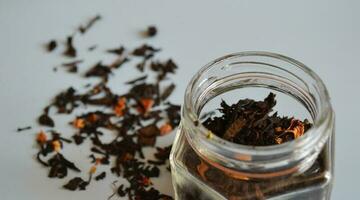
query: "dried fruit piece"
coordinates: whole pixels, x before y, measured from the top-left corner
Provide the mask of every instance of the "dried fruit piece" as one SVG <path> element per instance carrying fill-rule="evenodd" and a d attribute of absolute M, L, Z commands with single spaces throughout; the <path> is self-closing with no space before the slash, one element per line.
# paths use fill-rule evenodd
<path fill-rule="evenodd" d="M 47 137 L 44 131 L 41 130 L 37 135 L 36 140 L 40 145 L 41 143 L 41 145 L 46 143 L 47 141 Z"/>
<path fill-rule="evenodd" d="M 160 135 L 162 135 L 162 136 L 167 134 L 171 132 L 173 130 L 172 126 L 168 123 L 163 124 L 160 128 Z"/>
<path fill-rule="evenodd" d="M 73 126 L 76 128 L 81 129 L 85 127 L 85 120 L 81 118 L 76 118 L 73 122 Z"/>

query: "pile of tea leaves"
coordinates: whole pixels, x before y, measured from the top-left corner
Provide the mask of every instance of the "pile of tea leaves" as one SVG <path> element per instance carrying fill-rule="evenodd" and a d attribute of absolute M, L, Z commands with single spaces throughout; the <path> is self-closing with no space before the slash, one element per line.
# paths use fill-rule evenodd
<path fill-rule="evenodd" d="M 276 103 L 276 97 L 274 93 L 270 93 L 263 101 L 258 101 L 251 99 L 241 99 L 235 103 L 230 105 L 223 101 L 220 104 L 219 113 L 213 111 L 202 115 L 200 119 L 202 123 L 209 131 L 207 139 L 211 140 L 215 135 L 225 140 L 238 144 L 253 146 L 263 146 L 276 145 L 295 140 L 305 134 L 311 128 L 312 124 L 306 119 L 302 121 L 293 117 L 279 116 L 277 112 L 274 112 Z M 296 176 L 277 176 L 263 179 L 239 178 L 235 175 L 211 163 L 208 159 L 201 156 L 190 147 L 185 147 L 183 161 L 187 170 L 201 181 L 228 199 L 255 200 L 263 200 L 271 198 L 286 191 L 294 191 L 305 186 L 315 184 L 319 184 L 325 181 L 324 174 L 324 156 L 319 156 L 310 168 L 305 172 Z M 177 184 L 177 189 L 180 199 L 186 199 L 193 200 L 210 198 L 207 193 L 204 193 L 200 187 L 196 187 L 190 184 Z"/>
<path fill-rule="evenodd" d="M 65 89 L 54 97 L 50 104 L 46 106 L 38 118 L 39 124 L 50 129 L 46 131 L 40 130 L 36 136 L 39 151 L 36 155 L 38 162 L 48 169 L 48 177 L 60 179 L 68 176 L 70 170 L 79 175 L 63 184 L 63 188 L 72 191 L 85 190 L 92 181 L 99 181 L 105 179 L 110 172 L 121 179 L 126 179 L 128 184 L 117 185 L 115 193 L 108 198 L 119 196 L 139 200 L 173 199 L 157 190 L 150 179 L 161 176 L 159 166 L 168 166 L 168 161 L 171 146 L 156 147 L 157 138 L 169 134 L 180 123 L 180 106 L 169 102 L 168 98 L 175 89 L 175 84 L 171 82 L 171 74 L 174 74 L 178 67 L 172 59 L 160 60 L 155 58 L 160 49 L 147 44 L 142 45 L 134 49 L 128 49 L 123 46 L 108 49 L 105 53 L 112 54 L 117 58 L 110 64 L 105 64 L 100 61 L 89 67 L 85 74 L 78 73 L 78 66 L 85 60 L 77 57 L 79 51 L 95 51 L 98 45 L 91 46 L 87 49 L 77 49 L 74 44 L 74 40 L 78 37 L 83 37 L 95 23 L 101 20 L 101 16 L 97 15 L 81 26 L 74 33 L 66 37 L 65 50 L 62 54 L 68 61 L 61 66 L 70 73 L 77 73 L 84 79 L 97 79 L 97 84 L 88 84 L 85 91 L 81 91 L 77 85 Z M 127 73 L 124 65 L 128 65 L 132 59 L 141 61 L 134 65 L 126 67 L 135 67 L 139 74 L 138 78 L 126 82 L 124 87 L 130 88 L 127 92 L 119 94 L 112 91 L 108 84 L 109 80 L 117 78 L 114 72 L 118 70 L 123 70 L 121 79 L 125 79 Z M 89 169 L 80 169 L 75 162 L 68 159 L 63 150 L 69 145 L 83 145 L 85 140 L 91 141 L 91 146 L 88 150 L 89 162 Z M 54 114 L 70 115 L 76 110 L 82 112 L 68 123 L 75 130 L 71 138 L 66 138 L 56 129 L 57 123 L 53 118 Z M 156 36 L 159 30 L 154 26 L 150 26 L 141 33 L 145 39 Z M 62 43 L 57 40 L 51 40 L 46 46 L 47 52 L 54 52 Z M 144 147 L 155 148 L 154 160 L 146 158 L 143 151 Z M 99 165 L 109 165 L 109 171 L 97 172 Z M 102 136 L 110 132 L 112 138 L 111 142 L 103 140 Z M 21 131 L 31 129 L 26 127 L 17 129 Z M 105 199 L 107 194 L 103 194 Z"/>
<path fill-rule="evenodd" d="M 219 110 L 222 116 L 213 117 L 210 115 L 206 115 L 203 125 L 213 133 L 226 140 L 239 144 L 255 146 L 263 146 L 280 144 L 286 142 L 296 139 L 303 135 L 313 125 L 306 119 L 303 121 L 293 118 L 295 117 L 278 116 L 277 112 L 271 114 L 276 103 L 275 97 L 275 93 L 271 93 L 262 101 L 256 101 L 252 99 L 240 99 L 236 104 L 229 105 L 224 101 L 221 102 Z"/>

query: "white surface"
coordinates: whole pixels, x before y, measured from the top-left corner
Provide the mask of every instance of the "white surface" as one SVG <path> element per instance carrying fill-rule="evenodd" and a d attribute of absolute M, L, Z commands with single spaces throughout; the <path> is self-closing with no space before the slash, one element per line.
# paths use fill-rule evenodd
<path fill-rule="evenodd" d="M 80 53 L 90 64 L 105 56 L 100 50 L 123 44 L 129 47 L 135 47 L 143 42 L 136 33 L 149 24 L 156 24 L 159 29 L 159 35 L 148 42 L 164 49 L 161 55 L 165 58 L 172 56 L 181 67 L 174 79 L 179 84 L 175 95 L 171 96 L 173 101 L 181 103 L 186 84 L 194 73 L 208 61 L 231 52 L 250 50 L 262 50 L 281 53 L 301 61 L 309 66 L 320 75 L 328 87 L 337 116 L 336 147 L 336 179 L 332 199 L 354 199 L 358 192 L 359 171 L 360 167 L 359 152 L 360 137 L 358 125 L 359 115 L 359 82 L 360 25 L 360 2 L 355 0 L 329 1 L 317 0 L 295 1 L 283 0 L 263 1 L 255 0 L 241 1 L 237 0 L 217 1 L 204 0 L 200 1 L 187 0 L 177 1 L 136 1 L 132 0 L 92 1 L 54 1 L 0 0 L 0 123 L 1 127 L 0 140 L 0 189 L 1 199 L 7 200 L 24 199 L 106 199 L 111 192 L 110 182 L 116 178 L 109 178 L 104 182 L 92 184 L 87 192 L 69 192 L 59 189 L 65 180 L 53 180 L 46 178 L 47 171 L 43 169 L 31 158 L 35 152 L 33 139 L 36 128 L 28 132 L 18 133 L 14 131 L 18 126 L 35 124 L 35 119 L 53 95 L 70 85 L 80 85 L 88 83 L 74 75 L 65 74 L 60 68 L 57 73 L 53 73 L 52 68 L 63 61 L 59 50 L 52 54 L 45 54 L 41 48 L 42 44 L 52 38 L 63 38 L 89 17 L 97 13 L 103 15 L 103 20 L 95 25 L 84 37 L 79 37 L 76 43 L 80 50 L 95 44 L 99 45 L 98 53 Z M 117 88 L 131 75 L 123 74 L 126 78 L 121 81 L 121 73 L 113 83 Z M 87 163 L 85 159 L 86 151 L 80 151 L 78 157 L 73 157 L 81 163 Z M 160 180 L 164 186 L 163 191 L 171 188 L 168 176 Z M 72 131 L 64 126 L 58 130 Z"/>

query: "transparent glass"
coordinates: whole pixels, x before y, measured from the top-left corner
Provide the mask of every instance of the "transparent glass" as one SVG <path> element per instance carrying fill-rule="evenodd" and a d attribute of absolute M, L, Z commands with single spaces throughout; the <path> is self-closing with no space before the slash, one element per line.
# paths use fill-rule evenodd
<path fill-rule="evenodd" d="M 326 88 L 320 78 L 311 70 L 303 64 L 293 59 L 277 54 L 265 52 L 242 52 L 221 57 L 203 67 L 192 79 L 187 88 L 182 109 L 182 120 L 170 156 L 170 161 L 176 200 L 213 200 L 228 199 L 233 200 L 266 199 L 276 200 L 281 199 L 304 200 L 311 200 L 330 199 L 333 178 L 334 142 L 334 114 Z M 313 127 L 298 139 L 278 145 L 266 146 L 250 146 L 237 144 L 226 141 L 213 134 L 209 140 L 209 132 L 199 121 L 202 110 L 213 99 L 227 93 L 244 90 L 250 88 L 261 88 L 277 92 L 296 100 L 287 109 L 291 116 L 291 107 L 300 106 L 304 108 L 313 123 Z M 240 100 L 234 96 L 235 100 Z"/>

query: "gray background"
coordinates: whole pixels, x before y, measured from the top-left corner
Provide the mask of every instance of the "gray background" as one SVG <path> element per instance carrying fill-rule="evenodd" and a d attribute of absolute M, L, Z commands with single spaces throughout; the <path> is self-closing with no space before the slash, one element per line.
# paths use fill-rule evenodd
<path fill-rule="evenodd" d="M 360 50 L 359 1 L 341 0 L 336 1 L 312 0 L 301 1 L 279 0 L 268 1 L 252 0 L 245 1 L 235 0 L 214 1 L 206 0 L 156 1 L 113 0 L 104 1 L 74 0 L 56 1 L 0 0 L 0 123 L 1 127 L 0 138 L 0 199 L 104 199 L 112 192 L 110 184 L 116 177 L 111 177 L 101 183 L 92 184 L 87 192 L 70 193 L 59 189 L 65 180 L 51 180 L 46 178 L 46 172 L 31 158 L 36 151 L 33 140 L 37 127 L 31 131 L 20 133 L 15 132 L 16 127 L 24 125 L 36 125 L 34 119 L 53 95 L 70 85 L 84 85 L 88 82 L 75 75 L 68 75 L 61 68 L 56 74 L 51 69 L 65 60 L 60 56 L 62 49 L 52 54 L 46 54 L 41 47 L 50 38 L 62 39 L 87 19 L 97 13 L 103 15 L 103 20 L 94 27 L 83 37 L 78 37 L 75 43 L 79 49 L 84 49 L 94 44 L 99 44 L 99 49 L 93 53 L 81 52 L 79 57 L 86 58 L 85 68 L 101 58 L 109 59 L 114 58 L 104 54 L 102 50 L 123 44 L 129 47 L 134 47 L 146 41 L 165 50 L 160 55 L 165 58 L 171 55 L 180 67 L 174 79 L 178 84 L 176 92 L 170 99 L 175 102 L 181 103 L 186 84 L 194 73 L 208 61 L 228 53 L 249 50 L 260 50 L 271 51 L 287 55 L 301 61 L 309 66 L 322 77 L 329 90 L 337 117 L 336 126 L 336 180 L 332 199 L 355 199 L 358 194 L 360 175 L 359 147 L 360 143 L 359 124 L 359 67 L 358 61 Z M 150 24 L 156 24 L 160 30 L 159 36 L 149 41 L 140 39 L 138 31 Z M 136 75 L 132 72 L 119 74 L 111 84 L 120 91 L 124 80 Z M 75 153 L 70 157 L 82 163 L 88 163 L 86 149 L 69 149 Z M 166 175 L 154 183 L 161 186 L 161 190 L 171 194 L 170 177 Z M 69 119 L 58 115 L 57 120 L 63 120 L 64 127 L 56 127 L 71 136 L 71 129 L 66 124 Z M 165 143 L 170 141 L 172 136 L 159 141 Z M 79 165 L 86 169 L 87 165 Z"/>

